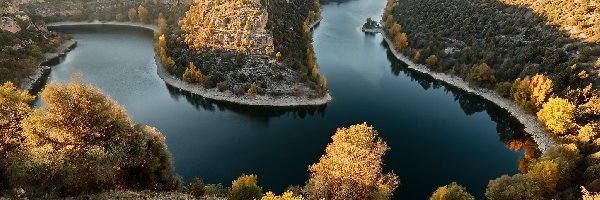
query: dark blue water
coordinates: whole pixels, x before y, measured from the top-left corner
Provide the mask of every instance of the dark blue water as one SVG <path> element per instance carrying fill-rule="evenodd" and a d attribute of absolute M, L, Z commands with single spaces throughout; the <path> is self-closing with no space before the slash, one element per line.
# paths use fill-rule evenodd
<path fill-rule="evenodd" d="M 152 33 L 140 29 L 101 25 L 57 28 L 58 31 L 71 34 L 79 43 L 77 48 L 68 54 L 60 64 L 54 67 L 49 77 L 49 81 L 68 81 L 73 72 L 81 73 L 85 82 L 94 84 L 125 107 L 134 120 L 156 127 L 165 135 L 178 172 L 187 180 L 194 176 L 202 177 L 208 183 L 223 183 L 227 185 L 242 173 L 259 175 L 259 185 L 268 190 L 281 191 L 289 185 L 303 185 L 308 177 L 307 166 L 318 161 L 336 128 L 366 122 L 374 126 L 391 148 L 385 158 L 385 171 L 392 170 L 400 177 L 402 184 L 395 192 L 396 199 L 426 199 L 438 187 L 454 181 L 467 187 L 470 192 L 481 199 L 489 180 L 504 174 L 517 174 L 518 159 L 524 153 L 511 151 L 504 146 L 507 141 L 524 139 L 521 126 L 499 108 L 479 98 L 446 86 L 426 75 L 415 73 L 393 58 L 384 45 L 381 35 L 366 35 L 359 30 L 366 18 L 379 19 L 386 0 L 355 0 L 342 3 L 330 3 L 322 5 L 324 21 L 314 31 L 314 45 L 321 73 L 326 75 L 334 100 L 326 106 L 316 108 L 291 110 L 237 106 L 212 102 L 167 86 L 156 74 L 153 53 Z"/>

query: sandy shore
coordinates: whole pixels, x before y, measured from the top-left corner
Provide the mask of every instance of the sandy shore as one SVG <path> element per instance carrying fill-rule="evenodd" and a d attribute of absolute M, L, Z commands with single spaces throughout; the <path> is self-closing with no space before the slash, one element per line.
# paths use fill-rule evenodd
<path fill-rule="evenodd" d="M 44 59 L 38 66 L 35 72 L 20 84 L 20 89 L 25 90 L 31 91 L 38 82 L 40 82 L 45 73 L 51 68 L 45 65 L 44 64 L 52 60 L 56 59 L 70 51 L 76 46 L 77 42 L 73 40 L 68 40 L 57 48 L 55 53 L 44 53 Z"/>
<path fill-rule="evenodd" d="M 481 97 L 493 103 L 506 110 L 522 124 L 526 127 L 524 130 L 531 135 L 541 152 L 544 153 L 549 149 L 556 146 L 556 142 L 548 135 L 545 129 L 535 116 L 526 112 L 517 105 L 511 100 L 498 95 L 495 91 L 487 89 L 473 87 L 461 78 L 448 74 L 431 71 L 425 66 L 420 64 L 416 64 L 411 60 L 402 54 L 398 52 L 393 48 L 389 48 L 396 58 L 408 65 L 408 67 L 419 72 L 431 75 L 434 79 L 439 80 L 459 88 L 467 92 Z M 385 40 L 390 47 L 394 46 L 391 40 L 386 35 L 382 33 Z"/>

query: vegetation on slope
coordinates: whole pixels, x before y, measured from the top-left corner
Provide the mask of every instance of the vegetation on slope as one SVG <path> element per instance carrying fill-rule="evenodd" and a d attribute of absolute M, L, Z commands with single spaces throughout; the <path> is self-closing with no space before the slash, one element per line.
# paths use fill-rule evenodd
<path fill-rule="evenodd" d="M 55 52 L 58 47 L 68 38 L 46 30 L 45 26 L 42 22 L 34 20 L 28 15 L 20 11 L 18 4 L 7 1 L 0 4 L 0 16 L 2 19 L 0 23 L 0 84 L 9 81 L 19 84 L 26 80 L 36 70 L 38 66 L 45 58 L 45 53 L 50 53 Z"/>
<path fill-rule="evenodd" d="M 599 160 L 597 155 L 600 151 L 600 94 L 591 83 L 599 79 L 594 74 L 592 66 L 600 54 L 600 49 L 597 43 L 579 40 L 553 26 L 546 24 L 547 20 L 566 28 L 565 21 L 554 18 L 564 7 L 577 8 L 578 12 L 568 12 L 567 16 L 580 22 L 580 30 L 589 28 L 587 18 L 593 10 L 585 0 L 578 4 L 571 2 L 559 5 L 556 1 L 550 1 L 544 4 L 543 9 L 537 5 L 516 7 L 505 3 L 525 1 L 504 1 L 486 0 L 479 2 L 460 0 L 445 1 L 429 0 L 424 1 L 402 0 L 389 0 L 383 15 L 385 34 L 394 40 L 394 48 L 412 58 L 417 62 L 424 63 L 433 70 L 456 74 L 477 87 L 495 88 L 502 95 L 512 99 L 525 110 L 536 115 L 550 134 L 560 145 L 537 158 L 529 156 L 519 162 L 521 174 L 510 176 L 505 175 L 490 182 L 486 192 L 487 199 L 576 199 L 582 196 L 578 187 L 582 185 L 592 192 L 600 191 Z M 536 15 L 536 13 L 545 13 L 548 17 Z"/>
<path fill-rule="evenodd" d="M 317 1 L 312 2 L 295 0 L 291 1 L 278 0 L 268 1 L 251 0 L 237 1 L 197 1 L 186 13 L 176 26 L 171 25 L 165 30 L 160 31 L 162 35 L 158 35 L 157 51 L 163 65 L 170 73 L 191 83 L 197 83 L 208 89 L 217 87 L 219 91 L 230 91 L 237 95 L 244 95 L 255 83 L 257 95 L 319 97 L 326 94 L 326 81 L 324 76 L 319 75 L 311 43 L 312 39 L 309 25 L 320 17 L 319 5 Z M 203 74 L 200 78 L 190 79 L 192 74 Z"/>

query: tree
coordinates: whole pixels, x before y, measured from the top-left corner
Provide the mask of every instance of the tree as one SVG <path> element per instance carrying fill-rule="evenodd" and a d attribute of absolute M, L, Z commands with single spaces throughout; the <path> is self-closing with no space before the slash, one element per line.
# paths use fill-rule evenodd
<path fill-rule="evenodd" d="M 188 193 L 192 195 L 197 197 L 201 197 L 203 196 L 205 191 L 204 188 L 205 187 L 203 182 L 200 178 L 196 177 L 194 177 L 190 182 L 187 187 L 187 189 Z"/>
<path fill-rule="evenodd" d="M 574 114 L 575 106 L 568 101 L 568 100 L 557 97 L 548 99 L 550 100 L 544 104 L 542 109 L 537 113 L 538 118 L 554 136 L 560 136 L 566 134 L 569 129 L 576 126 L 574 119 Z"/>
<path fill-rule="evenodd" d="M 159 16 L 157 20 L 158 32 L 157 36 L 158 35 L 162 35 L 167 29 L 167 25 L 168 26 L 167 22 L 162 12 L 158 14 L 160 15 Z"/>
<path fill-rule="evenodd" d="M 401 34 L 397 34 L 394 38 L 394 43 L 396 50 L 400 52 L 403 50 L 407 49 L 409 45 L 408 43 L 408 39 L 406 33 L 399 33 Z"/>
<path fill-rule="evenodd" d="M 546 101 L 548 97 L 552 94 L 553 90 L 553 83 L 551 79 L 542 74 L 537 74 L 531 79 L 530 83 L 529 88 L 531 92 L 531 100 L 533 104 L 536 108 L 541 108 L 542 106 Z"/>
<path fill-rule="evenodd" d="M 533 163 L 528 170 L 527 176 L 534 178 L 538 182 L 542 183 L 547 193 L 555 193 L 558 180 L 559 180 L 558 168 L 558 164 L 551 160 L 545 160 Z"/>
<path fill-rule="evenodd" d="M 25 91 L 19 91 L 12 82 L 7 82 L 0 86 L 0 155 L 5 155 L 18 147 L 22 142 L 23 138 L 21 132 L 22 130 L 21 121 L 27 117 L 31 111 L 31 109 L 28 104 L 35 98 Z M 2 161 L 6 157 L 0 158 L 0 167 L 2 167 Z"/>
<path fill-rule="evenodd" d="M 466 188 L 463 187 L 454 182 L 450 184 L 445 186 L 440 187 L 434 192 L 430 198 L 430 200 L 475 200 L 474 196 L 473 196 L 467 192 Z"/>
<path fill-rule="evenodd" d="M 138 9 L 137 10 L 139 18 L 140 21 L 144 23 L 149 23 L 149 20 L 148 11 L 143 5 L 139 5 Z"/>
<path fill-rule="evenodd" d="M 303 199 L 302 195 L 295 196 L 292 192 L 288 191 L 284 192 L 283 195 L 279 196 L 275 196 L 275 194 L 274 193 L 269 191 L 260 199 L 263 200 L 303 200 Z"/>
<path fill-rule="evenodd" d="M 541 184 L 537 182 L 531 178 L 521 174 L 516 174 L 518 175 L 510 176 L 504 175 L 494 180 L 489 181 L 485 194 L 486 197 L 490 200 L 524 199 L 531 200 L 544 200 L 544 189 Z"/>
<path fill-rule="evenodd" d="M 115 20 L 120 22 L 125 20 L 125 16 L 121 13 L 117 13 L 115 16 Z"/>
<path fill-rule="evenodd" d="M 250 86 L 248 90 L 247 91 L 247 96 L 251 96 L 252 97 L 256 96 L 257 92 L 257 87 L 256 82 L 253 82 Z"/>
<path fill-rule="evenodd" d="M 232 182 L 232 186 L 228 193 L 227 199 L 232 200 L 242 200 L 257 199 L 261 198 L 262 194 L 262 188 L 257 185 L 257 175 L 246 175 L 242 174 L 242 175 Z"/>
<path fill-rule="evenodd" d="M 491 88 L 495 85 L 496 81 L 495 75 L 495 71 L 485 63 L 481 63 L 483 64 L 476 65 L 471 69 L 467 76 L 467 78 L 469 82 L 478 86 L 487 88 Z"/>
<path fill-rule="evenodd" d="M 418 63 L 419 61 L 420 63 L 421 55 L 419 51 L 418 50 L 415 54 L 414 59 L 414 61 Z"/>
<path fill-rule="evenodd" d="M 430 68 L 434 68 L 438 66 L 437 65 L 438 59 L 436 55 L 432 55 L 428 57 L 425 61 L 426 65 L 430 67 Z"/>
<path fill-rule="evenodd" d="M 131 22 L 137 21 L 136 20 L 137 15 L 138 17 L 137 10 L 134 8 L 130 8 L 128 11 L 128 17 Z"/>
<path fill-rule="evenodd" d="M 277 52 L 275 56 L 276 58 L 276 60 L 281 61 L 282 55 L 280 52 Z"/>
<path fill-rule="evenodd" d="M 350 126 L 350 128 L 339 128 L 332 137 L 333 141 L 326 147 L 325 154 L 320 159 L 318 163 L 309 166 L 310 177 L 305 188 L 308 199 L 322 199 L 322 198 L 334 200 L 343 199 L 367 199 L 370 195 L 377 194 L 389 199 L 399 183 L 397 176 L 393 173 L 389 173 L 383 174 L 382 169 L 383 162 L 382 157 L 389 148 L 385 142 L 380 138 L 374 128 L 365 123 L 363 124 Z"/>
<path fill-rule="evenodd" d="M 193 62 L 190 62 L 188 67 L 185 71 L 182 78 L 183 78 L 183 80 L 189 83 L 197 83 L 201 81 L 202 79 L 202 72 L 195 66 Z"/>
<path fill-rule="evenodd" d="M 398 34 L 399 34 L 401 30 L 401 26 L 397 23 L 395 23 L 390 27 L 389 31 L 389 35 L 393 38 Z"/>
<path fill-rule="evenodd" d="M 9 180 L 11 184 L 25 187 L 26 191 L 52 191 L 59 195 L 76 195 L 82 193 L 95 192 L 113 188 L 163 190 L 174 190 L 181 186 L 178 179 L 174 177 L 172 162 L 162 135 L 156 129 L 142 125 L 133 123 L 127 115 L 125 109 L 93 87 L 79 83 L 78 78 L 74 77 L 75 81 L 69 84 L 48 84 L 40 94 L 43 104 L 41 108 L 35 110 L 22 122 L 24 141 L 16 159 L 12 160 L 8 168 Z"/>

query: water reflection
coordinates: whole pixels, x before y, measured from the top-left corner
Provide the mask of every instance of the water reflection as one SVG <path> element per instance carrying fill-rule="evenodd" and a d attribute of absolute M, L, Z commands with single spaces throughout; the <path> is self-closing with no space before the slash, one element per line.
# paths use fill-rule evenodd
<path fill-rule="evenodd" d="M 255 121 L 267 124 L 271 118 L 278 118 L 284 116 L 289 116 L 293 118 L 302 119 L 306 118 L 307 116 L 312 117 L 316 116 L 319 117 L 324 117 L 327 105 L 317 106 L 306 106 L 286 108 L 263 106 L 247 106 L 221 101 L 212 100 L 174 87 L 168 84 L 165 84 L 172 99 L 178 101 L 183 98 L 184 99 L 198 110 L 203 110 L 213 112 L 217 110 L 221 112 L 230 111 L 237 113 L 250 118 Z"/>
<path fill-rule="evenodd" d="M 456 87 L 435 79 L 431 76 L 408 68 L 408 65 L 396 59 L 392 52 L 388 48 L 387 57 L 391 64 L 391 71 L 395 76 L 399 76 L 401 72 L 404 76 L 410 77 L 411 81 L 416 82 L 425 90 L 442 88 L 447 94 L 450 93 L 466 115 L 471 115 L 485 111 L 496 124 L 496 130 L 499 135 L 500 141 L 505 144 L 508 149 L 518 152 L 525 149 L 525 157 L 519 161 L 529 160 L 540 154 L 540 152 L 532 138 L 524 130 L 525 127 L 505 110 L 489 101 L 478 96 L 463 91 Z M 387 48 L 387 44 L 383 45 Z"/>

